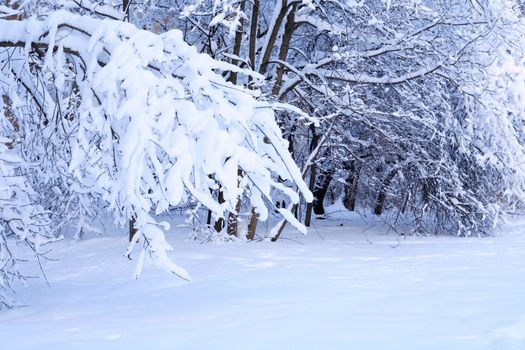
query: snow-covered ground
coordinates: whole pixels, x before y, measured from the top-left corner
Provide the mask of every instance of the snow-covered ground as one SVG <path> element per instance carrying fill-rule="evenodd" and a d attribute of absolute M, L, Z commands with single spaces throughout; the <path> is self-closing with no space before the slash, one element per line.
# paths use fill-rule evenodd
<path fill-rule="evenodd" d="M 525 349 L 525 232 L 525 225 L 517 223 L 500 234 L 488 238 L 410 237 L 399 239 L 395 233 L 386 234 L 382 225 L 371 227 L 356 216 L 348 216 L 343 219 L 317 220 L 306 237 L 289 229 L 280 242 L 242 242 L 222 244 L 202 244 L 186 241 L 188 230 L 175 228 L 168 238 L 174 247 L 173 259 L 190 273 L 193 279 L 188 283 L 153 267 L 145 268 L 140 279 L 131 279 L 135 262 L 122 257 L 126 246 L 125 236 L 58 242 L 50 256 L 61 260 L 42 262 L 51 287 L 41 278 L 30 281 L 28 287 L 18 289 L 16 299 L 27 306 L 0 313 L 0 350 L 37 349 L 41 350 L 90 349 L 214 349 L 364 349 L 368 350 L 485 349 L 502 350 Z"/>

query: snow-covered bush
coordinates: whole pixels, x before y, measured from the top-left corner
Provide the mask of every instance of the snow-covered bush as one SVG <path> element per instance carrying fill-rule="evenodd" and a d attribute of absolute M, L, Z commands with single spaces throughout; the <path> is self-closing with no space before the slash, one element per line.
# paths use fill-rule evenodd
<path fill-rule="evenodd" d="M 165 252 L 172 248 L 165 242 L 163 232 L 169 224 L 156 222 L 155 215 L 191 198 L 210 209 L 218 217 L 226 211 L 234 213 L 239 196 L 247 196 L 262 220 L 268 217 L 267 205 L 273 203 L 273 196 L 281 193 L 292 202 L 299 202 L 299 195 L 281 182 L 289 179 L 309 201 L 311 195 L 290 155 L 275 119 L 272 105 L 260 98 L 260 92 L 233 85 L 221 76 L 220 71 L 233 70 L 259 81 L 260 75 L 215 60 L 185 43 L 181 31 L 174 30 L 159 35 L 138 29 L 132 24 L 110 19 L 100 19 L 58 11 L 38 19 L 33 17 L 21 20 L 0 20 L 0 46 L 5 49 L 0 58 L 6 79 L 0 81 L 0 90 L 12 102 L 5 104 L 2 135 L 11 135 L 17 140 L 12 152 L 26 159 L 32 171 L 20 174 L 41 197 L 30 205 L 36 208 L 46 204 L 48 209 L 61 213 L 58 221 L 80 219 L 79 227 L 89 222 L 90 213 L 104 206 L 112 212 L 115 222 L 123 224 L 132 218 L 138 231 L 128 250 L 138 243 L 142 245 L 137 274 L 145 257 L 151 257 L 154 263 L 186 279 L 188 274 L 169 260 Z M 285 208 L 279 211 L 299 229 L 305 230 Z M 62 198 L 59 205 L 45 199 L 47 194 Z M 222 192 L 223 200 L 217 201 L 210 189 Z"/>

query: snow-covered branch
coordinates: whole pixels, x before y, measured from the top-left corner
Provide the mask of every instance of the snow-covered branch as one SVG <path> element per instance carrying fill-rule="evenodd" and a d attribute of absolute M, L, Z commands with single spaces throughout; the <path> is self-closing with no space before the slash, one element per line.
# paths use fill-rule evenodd
<path fill-rule="evenodd" d="M 90 0 L 68 0 L 77 6 L 82 9 L 87 10 L 92 13 L 98 15 L 102 17 L 108 18 L 116 20 L 123 20 L 125 17 L 125 13 L 117 9 L 113 6 L 106 4 L 102 2 L 97 3 Z"/>
<path fill-rule="evenodd" d="M 443 66 L 441 62 L 428 67 L 426 67 L 395 77 L 391 77 L 387 75 L 379 77 L 372 76 L 365 74 L 355 74 L 339 70 L 317 69 L 319 70 L 308 72 L 310 73 L 319 75 L 329 79 L 336 79 L 351 83 L 368 84 L 394 84 L 405 83 L 411 80 L 430 74 L 434 72 Z"/>
<path fill-rule="evenodd" d="M 138 233 L 130 246 L 130 250 L 139 240 L 145 250 L 141 256 L 150 256 L 156 264 L 188 280 L 188 274 L 168 260 L 165 252 L 171 249 L 164 240 L 161 227 L 169 226 L 157 223 L 151 212 L 160 213 L 184 201 L 196 200 L 220 216 L 226 211 L 234 211 L 239 197 L 246 194 L 262 220 L 268 217 L 267 203 L 272 201 L 274 195 L 280 193 L 296 204 L 300 197 L 279 181 L 288 180 L 295 183 L 308 200 L 313 199 L 290 155 L 274 116 L 272 105 L 257 99 L 258 92 L 230 84 L 216 71 L 234 71 L 258 79 L 258 74 L 213 59 L 185 43 L 181 31 L 174 30 L 159 35 L 138 29 L 131 24 L 112 20 L 101 20 L 60 11 L 51 15 L 44 20 L 0 21 L 0 46 L 13 48 L 13 54 L 2 58 L 8 65 L 14 57 L 27 61 L 35 51 L 42 63 L 40 75 L 50 74 L 54 79 L 47 89 L 61 91 L 68 85 L 77 89 L 78 101 L 73 127 L 68 130 L 69 160 L 67 165 L 70 176 L 81 188 L 89 188 L 92 195 L 107 203 L 118 223 L 133 217 Z M 224 201 L 218 201 L 210 191 L 210 187 L 222 191 Z M 242 169 L 251 181 L 238 181 L 238 169 Z M 6 89 L 16 86 L 18 79 L 14 80 Z M 63 71 L 68 66 L 82 68 Z M 295 220 L 295 225 L 301 230 L 301 224 Z M 57 98 L 45 102 L 52 105 Z M 290 218 L 292 214 L 282 213 Z"/>

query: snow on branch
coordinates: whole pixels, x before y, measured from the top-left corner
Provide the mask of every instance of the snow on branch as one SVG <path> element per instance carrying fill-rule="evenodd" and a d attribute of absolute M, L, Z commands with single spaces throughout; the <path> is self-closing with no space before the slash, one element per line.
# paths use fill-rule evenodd
<path fill-rule="evenodd" d="M 82 9 L 87 10 L 92 13 L 100 16 L 116 20 L 123 20 L 125 17 L 125 13 L 117 9 L 113 6 L 106 4 L 103 2 L 98 3 L 88 0 L 70 0 L 70 2 Z"/>
<path fill-rule="evenodd" d="M 0 21 L 0 47 L 9 47 L 27 60 L 32 50 L 43 50 L 43 68 L 56 77 L 53 88 L 59 89 L 68 84 L 78 88 L 79 102 L 74 130 L 69 139 L 71 158 L 67 169 L 81 188 L 87 189 L 107 203 L 119 224 L 133 217 L 139 233 L 129 249 L 140 242 L 144 248 L 143 253 L 161 267 L 188 280 L 190 275 L 170 261 L 165 253 L 172 248 L 165 242 L 162 228 L 169 228 L 166 223 L 157 223 L 152 213 L 159 213 L 190 199 L 196 200 L 220 216 L 226 211 L 234 212 L 240 196 L 247 196 L 262 220 L 268 217 L 267 205 L 275 195 L 287 196 L 290 202 L 298 203 L 299 195 L 281 183 L 296 184 L 308 201 L 312 196 L 291 156 L 277 124 L 271 104 L 258 99 L 259 92 L 230 84 L 220 74 L 221 70 L 235 71 L 259 80 L 263 77 L 248 70 L 215 60 L 185 43 L 181 31 L 173 30 L 159 35 L 137 28 L 131 24 L 107 19 L 96 19 L 59 11 L 42 20 L 32 18 L 21 21 Z M 75 74 L 63 73 L 64 62 L 76 65 Z M 211 194 L 210 189 L 220 190 L 225 200 L 220 202 Z M 250 181 L 238 181 L 240 169 Z M 295 220 L 291 223 L 303 231 L 302 225 Z M 290 213 L 282 212 L 284 217 L 293 217 Z"/>
<path fill-rule="evenodd" d="M 353 83 L 368 84 L 397 84 L 407 82 L 434 72 L 443 66 L 443 64 L 439 63 L 431 66 L 422 68 L 396 77 L 392 77 L 388 75 L 377 77 L 364 74 L 355 74 L 339 70 L 335 70 L 319 69 L 313 73 L 329 79 L 335 79 Z"/>

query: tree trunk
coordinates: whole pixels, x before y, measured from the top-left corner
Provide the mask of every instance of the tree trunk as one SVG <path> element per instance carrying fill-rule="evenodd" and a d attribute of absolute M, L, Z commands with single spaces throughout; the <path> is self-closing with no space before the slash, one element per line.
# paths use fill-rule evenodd
<path fill-rule="evenodd" d="M 383 181 L 380 192 L 379 193 L 377 198 L 376 205 L 374 210 L 374 214 L 380 216 L 382 213 L 384 209 L 386 198 L 386 192 L 392 181 L 397 173 L 398 169 L 394 167 L 388 174 Z"/>
<path fill-rule="evenodd" d="M 218 218 L 215 223 L 214 226 L 216 232 L 220 232 L 223 229 L 224 225 L 224 220 L 221 216 L 221 218 Z M 224 203 L 224 199 L 223 192 L 219 190 L 218 201 L 220 204 Z"/>
<path fill-rule="evenodd" d="M 238 215 L 241 209 L 241 198 L 238 198 L 237 200 L 235 209 L 236 213 L 230 212 L 228 216 L 227 231 L 228 234 L 231 235 L 238 237 Z M 240 179 L 243 175 L 241 168 L 238 168 L 237 172 L 238 180 L 238 186 L 240 182 Z"/>
<path fill-rule="evenodd" d="M 279 8 L 279 12 L 275 21 L 273 28 L 269 28 L 268 31 L 269 35 L 266 46 L 264 49 L 263 55 L 259 69 L 259 74 L 265 75 L 272 52 L 277 40 L 281 25 L 288 11 L 288 4 L 287 0 L 282 0 Z"/>
<path fill-rule="evenodd" d="M 355 211 L 355 205 L 357 194 L 358 181 L 359 175 L 357 170 L 356 172 L 355 160 L 351 160 L 349 168 L 349 175 L 346 181 L 347 183 L 344 189 L 344 193 L 343 206 L 350 211 Z"/>
<path fill-rule="evenodd" d="M 211 224 L 212 215 L 212 211 L 208 209 L 207 213 L 207 217 L 206 224 L 209 228 Z"/>
<path fill-rule="evenodd" d="M 281 45 L 279 49 L 279 57 L 278 55 L 280 61 L 285 61 L 289 50 L 291 40 L 295 27 L 295 14 L 297 6 L 295 3 L 292 7 L 287 17 L 282 40 Z M 274 96 L 278 96 L 282 84 L 282 80 L 284 75 L 285 67 L 280 63 L 277 69 L 275 82 L 273 87 L 272 92 Z"/>
<path fill-rule="evenodd" d="M 238 199 L 236 205 L 236 213 L 230 212 L 228 217 L 227 232 L 230 236 L 231 235 L 238 237 L 238 213 L 240 212 L 241 206 L 241 201 L 242 200 Z"/>
<path fill-rule="evenodd" d="M 313 192 L 314 198 L 313 206 L 314 204 L 313 210 L 316 215 L 325 215 L 324 200 L 326 195 L 328 191 L 329 186 L 332 180 L 333 176 L 332 172 L 322 171 L 322 179 L 320 185 L 316 186 Z"/>
<path fill-rule="evenodd" d="M 311 124 L 309 128 L 312 135 L 309 148 L 311 154 L 317 147 L 319 143 L 319 136 L 316 132 L 316 128 L 314 124 Z M 311 170 L 309 184 L 309 189 L 313 194 L 315 187 L 317 172 L 317 167 L 314 162 L 311 165 Z M 313 206 L 313 202 L 307 204 L 305 218 L 305 226 L 309 227 L 311 222 L 311 217 Z"/>
<path fill-rule="evenodd" d="M 236 31 L 234 42 L 233 55 L 238 57 L 240 54 L 243 32 L 244 23 L 244 19 L 241 19 L 240 24 Z M 237 84 L 237 80 L 238 74 L 237 72 L 231 72 L 230 75 L 229 81 L 233 83 L 234 85 Z M 244 13 L 245 7 L 245 0 L 243 0 L 240 4 L 240 11 Z M 234 65 L 238 65 L 238 60 L 236 59 L 232 59 L 232 64 Z"/>
<path fill-rule="evenodd" d="M 132 216 L 132 217 L 129 221 L 129 240 L 130 242 L 134 240 L 133 239 L 138 231 L 136 227 L 135 226 L 136 220 L 134 216 Z"/>
<path fill-rule="evenodd" d="M 255 236 L 256 230 L 256 229 L 258 222 L 259 215 L 260 214 L 256 213 L 255 208 L 252 208 L 250 221 L 248 227 L 247 235 L 246 236 L 247 240 L 253 240 Z"/>
<path fill-rule="evenodd" d="M 256 54 L 257 36 L 258 20 L 259 14 L 260 0 L 253 0 L 252 13 L 250 26 L 249 49 L 249 58 L 252 71 L 255 70 L 256 61 L 255 58 Z"/>
<path fill-rule="evenodd" d="M 236 213 L 230 212 L 228 215 L 227 229 L 227 233 L 230 235 L 238 236 L 238 217 L 237 217 L 241 207 L 241 202 L 239 198 L 236 204 Z M 244 20 L 245 19 L 241 19 L 240 26 L 237 28 L 234 41 L 233 55 L 237 57 L 240 55 L 243 34 Z M 229 81 L 233 84 L 237 84 L 238 72 L 231 72 L 230 74 Z M 240 6 L 240 11 L 244 13 L 245 7 L 245 0 L 242 0 Z M 232 59 L 232 65 L 238 65 L 238 59 Z M 238 176 L 242 175 L 241 169 L 238 169 Z"/>

